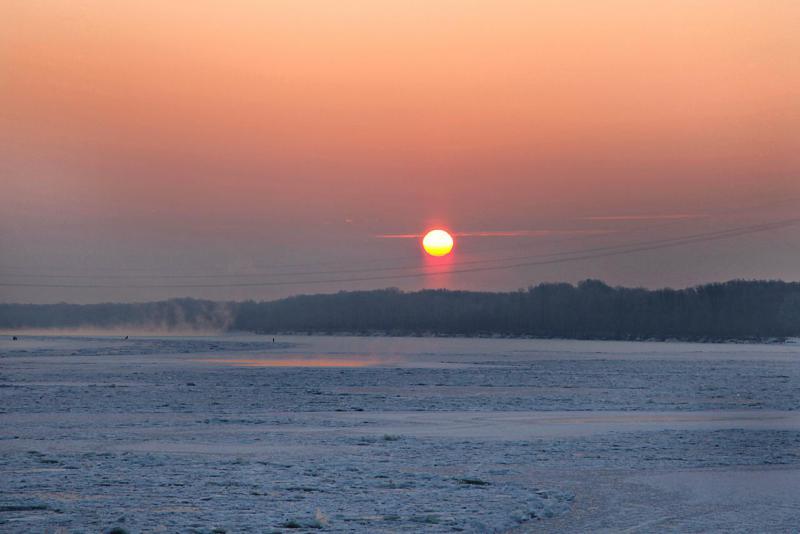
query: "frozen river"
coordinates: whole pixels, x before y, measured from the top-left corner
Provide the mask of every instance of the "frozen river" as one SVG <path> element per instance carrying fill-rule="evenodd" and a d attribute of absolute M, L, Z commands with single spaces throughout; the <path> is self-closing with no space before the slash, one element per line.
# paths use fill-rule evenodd
<path fill-rule="evenodd" d="M 208 337 L 92 337 L 2 336 L 0 346 L 0 532 L 96 532 L 120 526 L 130 532 L 290 532 L 300 530 L 343 532 L 693 532 L 798 532 L 800 512 L 800 345 L 734 345 L 534 340 L 411 338 L 289 337 L 230 336 Z"/>

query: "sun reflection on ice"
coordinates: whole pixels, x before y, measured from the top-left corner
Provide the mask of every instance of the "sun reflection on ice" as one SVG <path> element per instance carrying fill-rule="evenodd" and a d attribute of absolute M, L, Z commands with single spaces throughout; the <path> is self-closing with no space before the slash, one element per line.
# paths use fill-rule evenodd
<path fill-rule="evenodd" d="M 385 365 L 391 362 L 372 357 L 331 358 L 326 356 L 314 357 L 296 357 L 290 356 L 283 358 L 253 358 L 243 359 L 239 358 L 235 359 L 222 358 L 204 359 L 198 360 L 207 363 L 215 363 L 238 367 L 363 367 Z"/>

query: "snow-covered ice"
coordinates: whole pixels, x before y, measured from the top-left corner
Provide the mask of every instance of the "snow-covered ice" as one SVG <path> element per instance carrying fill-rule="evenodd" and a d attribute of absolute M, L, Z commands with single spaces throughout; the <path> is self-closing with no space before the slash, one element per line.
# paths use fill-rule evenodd
<path fill-rule="evenodd" d="M 29 336 L 0 338 L 0 532 L 95 532 L 120 526 L 130 532 L 273 532 L 306 530 L 338 532 L 721 531 L 794 532 L 800 518 L 800 458 L 800 348 L 796 345 L 743 345 L 479 339 L 306 337 L 227 336 L 209 337 Z"/>

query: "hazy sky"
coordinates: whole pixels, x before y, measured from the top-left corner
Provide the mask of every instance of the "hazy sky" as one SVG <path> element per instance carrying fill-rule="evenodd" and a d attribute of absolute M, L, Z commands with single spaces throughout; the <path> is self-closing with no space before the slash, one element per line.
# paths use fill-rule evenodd
<path fill-rule="evenodd" d="M 800 1 L 672 1 L 303 1 L 4 0 L 0 5 L 0 284 L 0 300 L 25 302 L 143 300 L 175 296 L 264 299 L 297 293 L 392 286 L 513 289 L 544 281 L 600 278 L 621 285 L 681 286 L 740 277 L 800 279 L 800 225 L 675 247 L 512 268 L 523 257 L 547 262 L 562 251 L 588 251 L 742 227 L 800 216 Z M 478 266 L 498 269 L 414 277 L 429 265 L 414 238 L 387 238 L 387 234 L 419 234 L 436 224 L 462 234 L 444 270 Z M 262 287 L 127 287 L 263 283 Z"/>

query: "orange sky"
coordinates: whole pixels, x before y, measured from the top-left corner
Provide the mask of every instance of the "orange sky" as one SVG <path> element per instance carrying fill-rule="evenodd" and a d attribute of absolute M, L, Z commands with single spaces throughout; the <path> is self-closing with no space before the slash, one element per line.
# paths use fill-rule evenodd
<path fill-rule="evenodd" d="M 502 238 L 468 237 L 457 249 L 480 259 L 496 248 L 557 251 L 567 246 L 535 233 L 553 230 L 587 232 L 570 247 L 593 247 L 607 230 L 620 242 L 763 221 L 793 213 L 793 204 L 779 202 L 800 196 L 800 3 L 793 1 L 442 1 L 248 1 L 214 2 L 5 0 L 0 6 L 0 161 L 5 203 L 0 215 L 0 267 L 8 273 L 84 274 L 132 268 L 161 275 L 189 272 L 249 272 L 278 264 L 339 262 L 360 265 L 406 257 L 419 262 L 417 248 L 399 240 L 378 240 L 377 234 L 420 232 L 436 221 L 460 232 L 528 232 L 509 245 Z M 557 267 L 447 278 L 457 288 L 511 289 L 544 280 L 600 277 L 619 284 L 682 285 L 728 277 L 798 277 L 799 233 L 793 229 L 705 246 Z M 21 301 L 139 299 L 186 294 L 224 298 L 257 298 L 341 288 L 324 286 L 202 291 L 173 290 L 1 288 L 0 298 Z M 419 280 L 395 284 L 390 281 L 340 287 L 420 286 Z"/>

